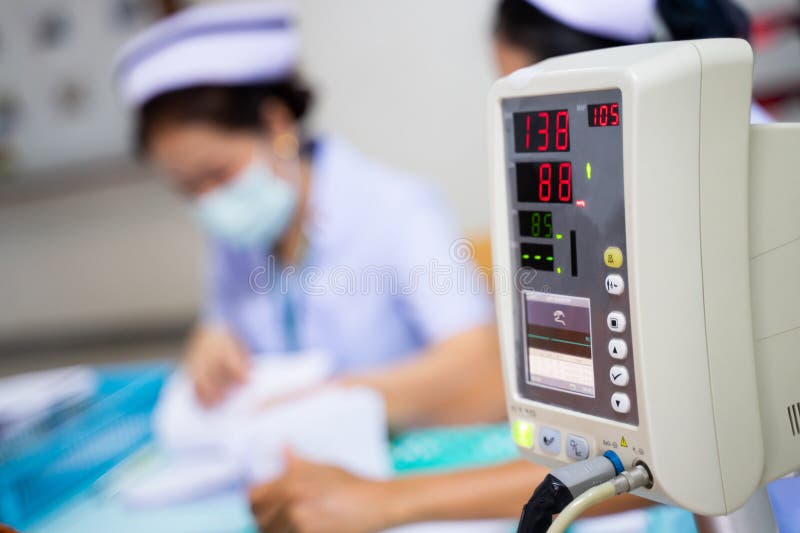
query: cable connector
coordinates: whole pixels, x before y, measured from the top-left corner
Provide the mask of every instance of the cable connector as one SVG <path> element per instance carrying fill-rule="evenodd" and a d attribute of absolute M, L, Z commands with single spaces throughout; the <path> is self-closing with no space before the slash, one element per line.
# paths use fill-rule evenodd
<path fill-rule="evenodd" d="M 601 456 L 563 466 L 553 470 L 536 489 L 523 509 L 518 528 L 517 533 L 559 533 L 564 531 L 580 514 L 591 506 L 623 493 L 629 492 L 638 488 L 652 486 L 652 478 L 646 465 L 638 464 L 629 471 L 623 470 L 623 464 L 615 452 L 609 450 Z M 554 514 L 560 514 L 554 523 Z"/>
<path fill-rule="evenodd" d="M 568 505 L 562 511 L 547 531 L 547 533 L 562 533 L 585 511 L 591 507 L 616 496 L 639 488 L 652 486 L 652 479 L 649 471 L 643 464 L 639 464 L 629 471 L 623 471 L 612 479 L 591 488 L 576 498 Z"/>
<path fill-rule="evenodd" d="M 610 451 L 603 455 L 554 469 L 535 490 L 532 496 L 523 509 L 518 528 L 517 533 L 545 533 L 552 522 L 552 516 L 559 513 L 574 499 L 593 487 L 613 479 L 622 469 L 622 463 L 614 452 Z"/>
<path fill-rule="evenodd" d="M 638 464 L 630 471 L 623 471 L 612 480 L 616 495 L 627 493 L 642 487 L 650 488 L 652 485 L 652 480 L 649 472 L 645 466 Z"/>

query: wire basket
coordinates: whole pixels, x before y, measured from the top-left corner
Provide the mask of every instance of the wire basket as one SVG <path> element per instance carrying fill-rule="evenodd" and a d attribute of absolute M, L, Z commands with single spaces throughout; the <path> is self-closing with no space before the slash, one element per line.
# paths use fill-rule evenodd
<path fill-rule="evenodd" d="M 95 397 L 79 405 L 71 405 L 52 417 L 46 427 L 40 424 L 31 430 L 0 443 L 0 523 L 5 523 L 21 529 L 57 506 L 66 499 L 90 485 L 151 438 L 150 416 L 167 372 L 167 367 L 158 365 L 145 370 L 118 370 L 103 373 Z"/>

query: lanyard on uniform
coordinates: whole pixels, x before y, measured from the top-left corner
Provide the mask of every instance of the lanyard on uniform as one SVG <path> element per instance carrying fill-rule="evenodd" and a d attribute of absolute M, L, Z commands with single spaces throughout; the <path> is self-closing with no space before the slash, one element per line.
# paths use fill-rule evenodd
<path fill-rule="evenodd" d="M 287 286 L 287 290 L 283 295 L 283 326 L 286 345 L 285 347 L 287 352 L 292 352 L 299 351 L 300 347 L 297 324 L 296 309 L 291 296 L 291 281 Z"/>
<path fill-rule="evenodd" d="M 286 293 L 282 294 L 282 305 L 283 325 L 285 341 L 285 347 L 288 352 L 299 351 L 301 346 L 299 337 L 297 319 L 297 308 L 291 297 L 292 290 L 292 280 L 290 279 L 287 285 Z M 303 142 L 301 149 L 301 154 L 304 158 L 312 160 L 318 147 L 318 142 L 314 139 Z"/>

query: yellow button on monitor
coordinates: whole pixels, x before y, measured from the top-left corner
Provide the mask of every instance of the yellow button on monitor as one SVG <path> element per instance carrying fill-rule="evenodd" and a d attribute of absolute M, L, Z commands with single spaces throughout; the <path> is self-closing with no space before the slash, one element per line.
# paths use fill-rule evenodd
<path fill-rule="evenodd" d="M 623 255 L 621 249 L 617 247 L 608 247 L 604 252 L 604 261 L 606 266 L 613 268 L 618 268 L 622 267 L 623 263 Z"/>
<path fill-rule="evenodd" d="M 529 449 L 533 447 L 533 424 L 519 420 L 515 420 L 512 425 L 512 437 L 514 441 L 518 446 Z"/>

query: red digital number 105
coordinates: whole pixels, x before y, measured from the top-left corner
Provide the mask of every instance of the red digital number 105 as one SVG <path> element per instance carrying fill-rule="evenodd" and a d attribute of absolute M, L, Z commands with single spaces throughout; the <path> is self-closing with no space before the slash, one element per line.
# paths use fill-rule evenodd
<path fill-rule="evenodd" d="M 609 104 L 602 104 L 589 106 L 591 115 L 590 118 L 590 125 L 595 127 L 614 126 L 618 126 L 620 122 L 619 109 L 619 103 L 611 103 Z"/>

